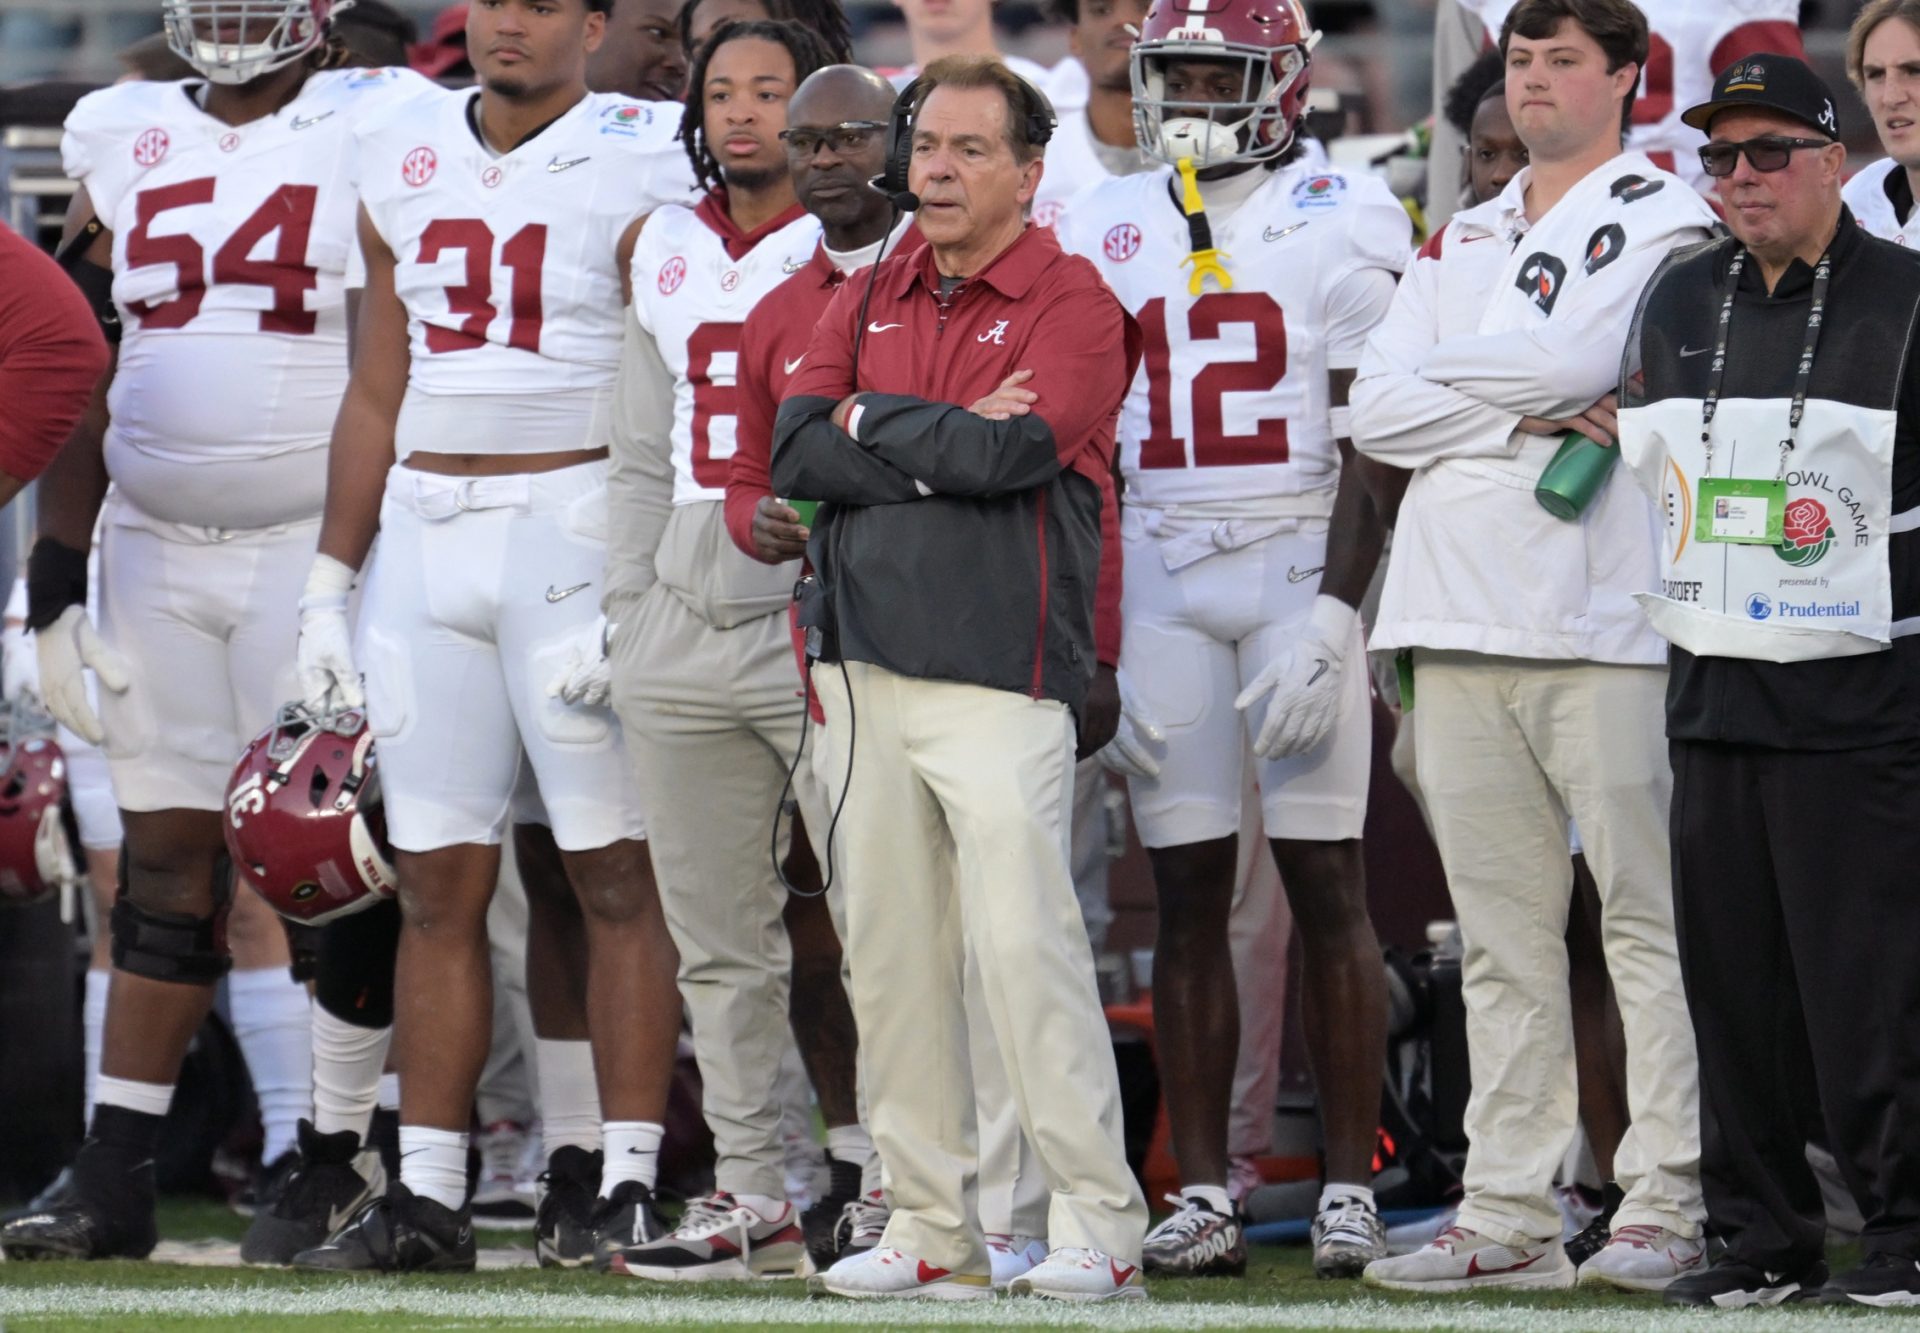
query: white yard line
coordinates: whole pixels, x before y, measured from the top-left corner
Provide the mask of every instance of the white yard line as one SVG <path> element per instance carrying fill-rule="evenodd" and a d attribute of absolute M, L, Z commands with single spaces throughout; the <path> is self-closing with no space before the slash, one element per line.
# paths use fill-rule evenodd
<path fill-rule="evenodd" d="M 618 1295 L 557 1294 L 549 1292 L 451 1291 L 380 1278 L 303 1290 L 209 1284 L 160 1289 L 72 1283 L 38 1287 L 7 1287 L 0 1278 L 0 1319 L 39 1317 L 109 1321 L 139 1315 L 253 1320 L 273 1316 L 391 1315 L 450 1322 L 533 1322 L 584 1326 L 720 1324 L 748 1327 L 776 1324 L 821 1327 L 937 1327 L 979 1323 L 1002 1327 L 1196 1330 L 1287 1327 L 1321 1330 L 1444 1329 L 1472 1333 L 1644 1333 L 1728 1327 L 1726 1313 L 1670 1310 L 1657 1305 L 1596 1309 L 1553 1309 L 1527 1305 L 1395 1304 L 1370 1300 L 1248 1305 L 1148 1302 L 1073 1307 L 1026 1301 L 947 1303 L 808 1300 L 796 1297 L 711 1297 L 637 1289 Z M 1804 1309 L 1745 1312 L 1734 1320 L 1740 1333 L 1767 1333 L 1837 1325 L 1844 1312 Z"/>

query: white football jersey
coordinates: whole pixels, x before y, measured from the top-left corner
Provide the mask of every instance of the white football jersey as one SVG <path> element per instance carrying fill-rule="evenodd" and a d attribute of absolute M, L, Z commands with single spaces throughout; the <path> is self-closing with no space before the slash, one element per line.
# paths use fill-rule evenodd
<path fill-rule="evenodd" d="M 1843 197 L 1858 222 L 1869 234 L 1909 247 L 1920 247 L 1920 208 L 1910 207 L 1904 225 L 1897 215 L 1893 201 L 1887 193 L 1887 186 L 1898 165 L 1892 158 L 1882 158 L 1861 169 L 1843 186 Z"/>
<path fill-rule="evenodd" d="M 1055 131 L 1044 152 L 1042 179 L 1032 207 L 1032 220 L 1039 226 L 1056 226 L 1069 200 L 1092 186 L 1113 178 L 1113 174 L 1098 155 L 1085 111 L 1081 109 L 1059 113 Z M 1144 170 L 1152 163 L 1136 147 L 1133 152 L 1140 170 Z"/>
<path fill-rule="evenodd" d="M 1329 369 L 1356 367 L 1369 329 L 1337 309 L 1340 286 L 1363 269 L 1397 273 L 1411 254 L 1411 221 L 1384 184 L 1372 176 L 1348 176 L 1298 164 L 1277 170 L 1224 223 L 1213 221 L 1212 236 L 1234 284 L 1223 292 L 1211 280 L 1197 298 L 1189 293 L 1190 229 L 1172 193 L 1170 168 L 1115 179 L 1078 197 L 1058 228 L 1063 248 L 1090 258 L 1143 330 L 1145 354 L 1123 406 L 1118 433 L 1129 501 L 1162 506 L 1302 495 L 1338 485 L 1339 454 L 1329 423 Z M 1374 322 L 1392 296 L 1390 281 L 1371 292 Z"/>
<path fill-rule="evenodd" d="M 124 329 L 110 394 L 110 448 L 131 447 L 163 460 L 260 458 L 325 446 L 348 378 L 343 279 L 354 240 L 356 205 L 348 165 L 350 135 L 369 116 L 431 91 L 432 84 L 405 69 L 315 72 L 286 107 L 257 121 L 234 127 L 205 113 L 195 97 L 203 82 L 124 82 L 86 96 L 69 115 L 62 144 L 65 172 L 83 186 L 113 239 L 113 295 Z"/>
<path fill-rule="evenodd" d="M 369 126 L 357 137 L 355 166 L 363 205 L 395 260 L 395 286 L 408 315 L 411 360 L 408 404 L 402 413 L 398 451 L 429 447 L 432 433 L 469 422 L 460 451 L 518 453 L 607 444 L 606 439 L 571 438 L 563 431 L 600 431 L 618 369 L 624 318 L 616 251 L 622 234 L 634 218 L 692 193 L 692 169 L 677 139 L 680 108 L 592 93 L 513 151 L 497 155 L 481 141 L 472 119 L 477 91 L 453 90 Z M 510 407 L 511 428 L 499 424 Z"/>
<path fill-rule="evenodd" d="M 1766 50 L 1804 57 L 1798 25 L 1798 0 L 1640 0 L 1650 28 L 1649 52 L 1632 113 L 1626 149 L 1646 154 L 1656 166 L 1675 173 L 1701 193 L 1711 192 L 1711 182 L 1700 167 L 1696 150 L 1707 140 L 1705 134 L 1681 123 L 1682 112 L 1709 99 L 1717 72 L 1742 56 Z M 1500 30 L 1515 0 L 1459 0 L 1486 26 L 1489 44 L 1497 43 Z"/>
<path fill-rule="evenodd" d="M 635 248 L 631 277 L 636 319 L 655 339 L 663 361 L 675 378 L 671 445 L 675 505 L 725 499 L 730 460 L 736 450 L 738 353 L 745 319 L 763 297 L 809 263 L 822 236 L 819 220 L 803 212 L 762 235 L 744 254 L 730 253 L 728 242 L 695 208 L 671 205 L 652 214 Z"/>

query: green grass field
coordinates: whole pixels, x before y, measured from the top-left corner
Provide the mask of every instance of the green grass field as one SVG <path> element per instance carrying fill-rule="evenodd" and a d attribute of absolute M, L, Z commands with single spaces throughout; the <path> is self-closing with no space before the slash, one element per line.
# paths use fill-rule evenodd
<path fill-rule="evenodd" d="M 943 1327 L 953 1329 L 1019 1328 L 1365 1330 L 1390 1328 L 1532 1333 L 1654 1333 L 1712 1325 L 1750 1333 L 1808 1329 L 1874 1317 L 1874 1311 L 1806 1308 L 1707 1314 L 1671 1310 L 1652 1298 L 1575 1292 L 1501 1296 L 1402 1298 L 1314 1280 L 1303 1248 L 1258 1248 L 1246 1281 L 1160 1281 L 1148 1301 L 1088 1308 L 1008 1300 L 986 1304 L 862 1303 L 809 1299 L 798 1282 L 710 1285 L 685 1289 L 582 1273 L 510 1268 L 457 1277 L 341 1278 L 191 1263 L 0 1264 L 0 1330 L 141 1330 L 285 1333 L 325 1330 L 573 1329 L 625 1325 L 701 1330 Z M 213 1203 L 170 1202 L 162 1207 L 161 1232 L 168 1240 L 237 1241 L 245 1222 Z M 482 1233 L 482 1249 L 530 1245 L 528 1233 Z"/>

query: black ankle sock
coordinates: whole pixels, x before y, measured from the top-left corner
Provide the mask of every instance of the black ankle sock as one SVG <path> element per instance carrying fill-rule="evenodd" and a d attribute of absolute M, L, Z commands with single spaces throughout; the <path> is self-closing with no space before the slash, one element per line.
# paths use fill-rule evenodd
<path fill-rule="evenodd" d="M 89 1136 L 104 1151 L 114 1156 L 138 1160 L 152 1158 L 164 1117 L 106 1103 L 96 1105 Z"/>

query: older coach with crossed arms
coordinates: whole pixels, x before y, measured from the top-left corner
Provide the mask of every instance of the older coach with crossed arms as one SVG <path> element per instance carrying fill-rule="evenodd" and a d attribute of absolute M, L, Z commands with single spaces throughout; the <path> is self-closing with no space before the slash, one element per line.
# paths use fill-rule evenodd
<path fill-rule="evenodd" d="M 1078 1301 L 1139 1296 L 1145 1204 L 1124 1159 L 1117 1077 L 1067 862 L 1074 752 L 1105 742 L 1083 724 L 1096 661 L 1095 596 L 1118 598 L 1100 578 L 1117 410 L 1138 358 L 1138 332 L 1087 261 L 1063 254 L 1049 231 L 1025 224 L 1053 117 L 1046 101 L 991 56 L 935 61 L 897 106 L 887 189 L 913 207 L 928 245 L 847 282 L 822 318 L 775 422 L 771 477 L 778 494 L 823 502 L 809 549 L 817 574 L 800 614 L 812 637 L 812 679 L 824 706 L 831 789 L 848 783 L 840 822 L 847 872 L 848 953 L 876 1146 L 886 1163 L 894 1210 L 880 1249 L 839 1263 L 817 1282 L 836 1295 L 949 1298 L 989 1297 L 989 1263 L 972 1196 L 977 1152 L 962 977 L 971 949 L 1023 1125 L 1052 1184 L 1049 1258 L 1013 1284 L 1014 1291 Z"/>

